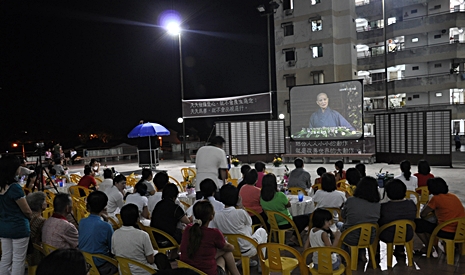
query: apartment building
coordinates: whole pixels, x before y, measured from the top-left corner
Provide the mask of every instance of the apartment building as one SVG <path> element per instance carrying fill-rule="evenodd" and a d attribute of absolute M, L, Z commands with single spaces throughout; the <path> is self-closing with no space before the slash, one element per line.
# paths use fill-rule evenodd
<path fill-rule="evenodd" d="M 288 88 L 295 85 L 302 85 L 358 79 L 363 79 L 365 91 L 364 96 L 365 122 L 370 128 L 374 120 L 374 114 L 386 111 L 386 103 L 391 111 L 452 109 L 451 131 L 465 133 L 465 109 L 464 105 L 465 71 L 464 65 L 465 51 L 465 0 L 405 0 L 401 1 L 389 0 L 353 0 L 341 1 L 319 0 L 282 0 L 274 16 L 275 24 L 275 36 L 278 113 L 286 114 L 286 125 L 288 125 Z M 385 26 L 387 51 L 387 76 L 385 72 L 384 30 Z M 385 79 L 387 77 L 388 98 L 386 101 Z M 383 16 L 383 3 L 385 7 L 386 21 Z"/>

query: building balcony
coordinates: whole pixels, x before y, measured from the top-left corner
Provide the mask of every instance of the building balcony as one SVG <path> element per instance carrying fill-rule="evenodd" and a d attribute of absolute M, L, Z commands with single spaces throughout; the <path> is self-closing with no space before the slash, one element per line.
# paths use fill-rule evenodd
<path fill-rule="evenodd" d="M 457 41 L 455 42 L 430 45 L 412 48 L 405 48 L 399 47 L 393 52 L 388 52 L 387 59 L 388 67 L 404 64 L 412 64 L 420 62 L 430 62 L 439 60 L 456 59 L 462 59 L 465 55 L 465 41 Z M 358 70 L 363 70 L 365 71 L 384 68 L 384 53 L 376 51 L 365 51 L 358 54 L 357 66 Z"/>
<path fill-rule="evenodd" d="M 369 0 L 369 4 L 356 6 L 356 13 L 359 18 L 379 18 L 379 19 L 383 18 L 382 7 L 382 0 Z"/>
<path fill-rule="evenodd" d="M 458 88 L 465 88 L 465 75 L 459 74 L 446 74 L 432 74 L 409 77 L 404 77 L 388 82 L 388 91 L 389 95 L 404 93 L 421 92 L 435 91 Z M 364 97 L 376 97 L 385 95 L 385 90 L 384 81 L 375 81 L 370 84 L 366 84 L 364 87 Z"/>

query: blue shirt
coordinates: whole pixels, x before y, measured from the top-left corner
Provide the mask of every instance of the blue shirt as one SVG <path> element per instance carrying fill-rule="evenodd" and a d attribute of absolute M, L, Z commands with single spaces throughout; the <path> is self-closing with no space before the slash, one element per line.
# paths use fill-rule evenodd
<path fill-rule="evenodd" d="M 112 226 L 108 223 L 102 220 L 100 216 L 92 214 L 88 217 L 83 219 L 82 218 L 79 224 L 79 249 L 85 252 L 96 254 L 102 254 L 110 257 L 111 245 L 111 239 L 113 234 L 113 230 Z M 104 264 L 105 260 L 94 258 L 94 261 L 97 266 L 98 267 Z"/>
<path fill-rule="evenodd" d="M 310 128 L 331 127 L 337 127 L 342 126 L 347 128 L 352 131 L 356 130 L 355 129 L 340 113 L 327 107 L 323 113 L 321 109 L 320 109 L 312 114 L 310 118 L 310 125 L 309 123 Z"/>
<path fill-rule="evenodd" d="M 30 227 L 29 222 L 27 218 L 22 211 L 16 202 L 19 199 L 26 197 L 21 187 L 18 183 L 15 183 L 10 185 L 8 189 L 4 194 L 0 195 L 0 237 L 5 238 L 16 239 L 28 237 L 30 236 Z"/>

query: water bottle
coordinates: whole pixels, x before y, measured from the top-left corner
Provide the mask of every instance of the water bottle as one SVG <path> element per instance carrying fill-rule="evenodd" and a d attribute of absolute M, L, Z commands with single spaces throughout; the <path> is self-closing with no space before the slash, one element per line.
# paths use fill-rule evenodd
<path fill-rule="evenodd" d="M 302 202 L 304 197 L 303 193 L 300 191 L 298 193 L 298 198 L 299 202 Z"/>

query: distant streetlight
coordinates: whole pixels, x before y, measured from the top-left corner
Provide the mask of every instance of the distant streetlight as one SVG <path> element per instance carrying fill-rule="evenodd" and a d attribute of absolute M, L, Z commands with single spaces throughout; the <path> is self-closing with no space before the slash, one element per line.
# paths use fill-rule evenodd
<path fill-rule="evenodd" d="M 285 115 L 281 113 L 280 115 L 279 113 L 279 119 L 283 120 L 285 117 Z"/>
<path fill-rule="evenodd" d="M 180 73 L 181 105 L 182 117 L 178 119 L 178 123 L 182 123 L 183 139 L 183 151 L 182 149 L 183 153 L 184 162 L 187 162 L 186 153 L 186 146 L 185 123 L 183 118 L 184 116 L 184 112 L 182 104 L 182 102 L 184 99 L 184 91 L 183 74 L 182 49 L 181 30 L 182 30 L 179 22 L 175 21 L 169 21 L 165 26 L 165 28 L 170 35 L 174 36 L 178 36 L 179 48 L 180 71 Z M 182 122 L 179 122 L 181 118 Z"/>

